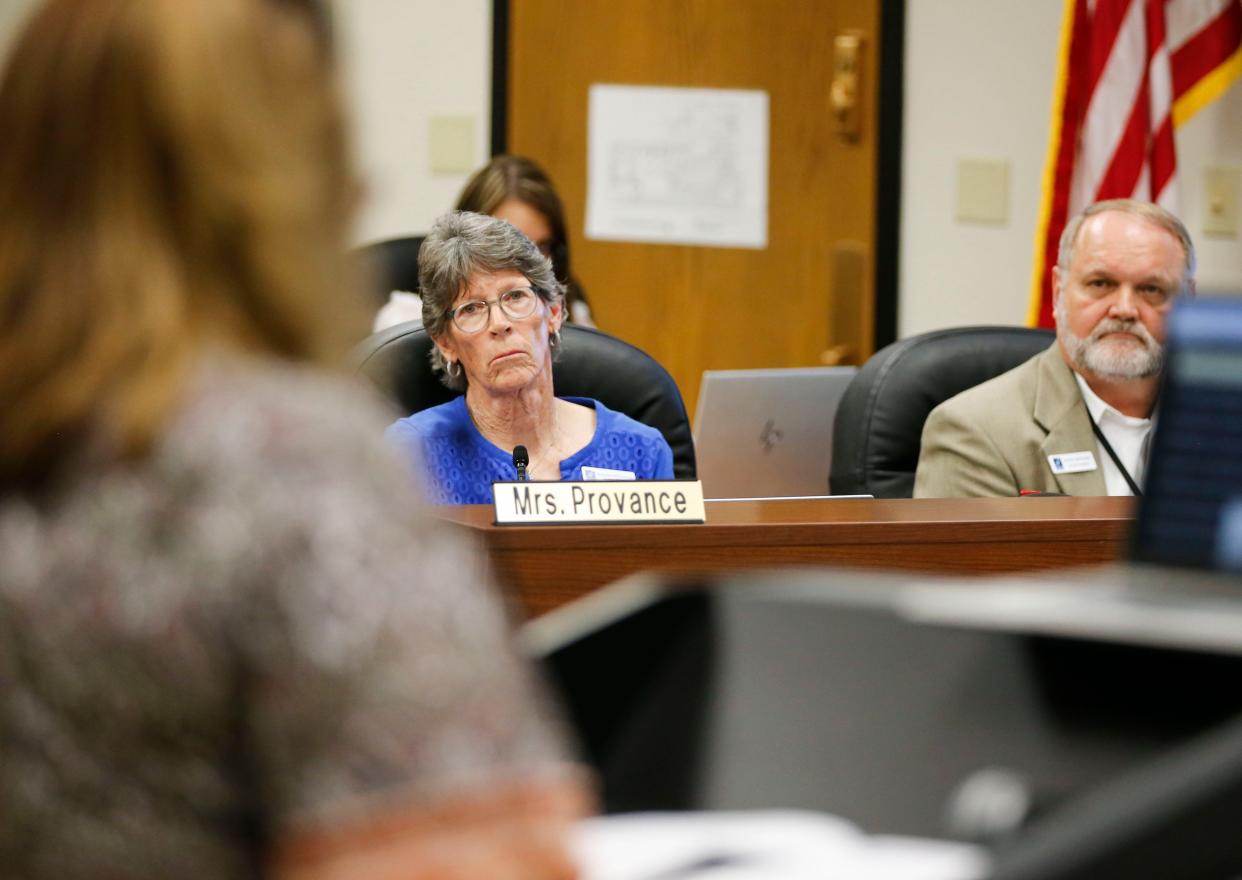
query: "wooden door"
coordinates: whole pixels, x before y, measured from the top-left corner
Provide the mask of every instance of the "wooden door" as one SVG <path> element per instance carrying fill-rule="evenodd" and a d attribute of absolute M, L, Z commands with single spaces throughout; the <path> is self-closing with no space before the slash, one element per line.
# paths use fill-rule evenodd
<path fill-rule="evenodd" d="M 648 351 L 673 373 L 693 414 L 702 370 L 858 363 L 872 352 L 874 309 L 873 235 L 876 205 L 876 73 L 878 66 L 879 0 L 512 0 L 509 7 L 507 151 L 532 157 L 546 168 L 566 201 L 575 273 L 585 285 L 599 327 Z M 584 236 L 588 167 L 588 87 L 596 83 L 766 90 L 770 106 L 768 244 L 763 250 L 591 241 Z M 860 137 L 850 142 L 838 135 L 829 102 L 835 36 L 849 32 L 862 34 Z"/>

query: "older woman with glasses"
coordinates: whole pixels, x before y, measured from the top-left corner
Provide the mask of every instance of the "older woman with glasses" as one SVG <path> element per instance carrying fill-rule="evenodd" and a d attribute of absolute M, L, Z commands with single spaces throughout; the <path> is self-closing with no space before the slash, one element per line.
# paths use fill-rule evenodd
<path fill-rule="evenodd" d="M 562 284 L 557 281 L 550 260 L 508 222 L 469 212 L 453 212 L 438 220 L 419 252 L 424 325 L 435 344 L 430 357 L 449 389 L 465 392 L 449 403 L 413 414 L 392 424 L 387 435 L 424 469 L 432 501 L 445 504 L 491 503 L 491 483 L 519 478 L 516 447 L 526 449 L 525 477 L 534 480 L 623 479 L 669 479 L 672 475 L 672 451 L 660 433 L 590 399 L 554 397 L 552 363 L 565 316 Z"/>

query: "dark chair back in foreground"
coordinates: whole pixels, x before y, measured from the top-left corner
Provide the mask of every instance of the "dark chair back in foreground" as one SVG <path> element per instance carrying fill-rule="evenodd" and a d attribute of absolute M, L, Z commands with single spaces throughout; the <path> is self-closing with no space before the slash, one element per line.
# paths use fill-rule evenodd
<path fill-rule="evenodd" d="M 1242 836 L 1238 830 L 1242 813 L 1242 716 L 1071 802 L 1001 850 L 992 880 L 1161 880 L 1233 880 L 1242 875 Z"/>
<path fill-rule="evenodd" d="M 642 578 L 615 586 L 527 623 L 523 636 L 562 688 L 571 718 L 602 783 L 605 810 L 807 808 L 841 815 L 870 832 L 981 839 L 1021 830 L 1073 802 L 1074 798 L 1185 743 L 1242 711 L 1242 656 L 1086 637 L 1066 638 L 974 626 L 925 623 L 906 615 L 904 579 L 842 571 L 800 573 L 739 573 L 696 585 Z M 972 793 L 998 774 L 1013 781 L 1029 806 L 1000 827 L 991 818 L 996 799 Z M 925 603 L 938 587 L 921 585 Z"/>
<path fill-rule="evenodd" d="M 369 277 L 373 282 L 376 308 L 383 306 L 388 300 L 390 292 L 395 290 L 415 293 L 419 292 L 419 272 L 418 257 L 424 236 L 412 236 L 391 239 L 362 246 L 355 251 L 355 255 L 363 262 Z"/>
<path fill-rule="evenodd" d="M 637 347 L 595 329 L 566 323 L 562 328 L 561 351 L 553 366 L 555 392 L 559 396 L 591 397 L 602 402 L 605 406 L 661 431 L 673 451 L 675 477 L 694 478 L 696 473 L 693 441 L 686 409 L 675 380 L 657 361 Z M 457 394 L 445 387 L 430 366 L 429 355 L 433 342 L 420 324 L 412 321 L 376 333 L 363 342 L 356 353 L 359 370 L 395 401 L 401 412 L 407 414 L 450 401 Z"/>
<path fill-rule="evenodd" d="M 880 498 L 911 498 L 924 421 L 935 406 L 965 390 L 1013 368 L 1047 348 L 1056 337 L 1052 330 L 997 326 L 977 326 L 933 331 L 895 342 L 873 355 L 857 374 L 842 399 L 834 424 L 833 451 L 829 483 L 832 494 L 868 494 Z"/>

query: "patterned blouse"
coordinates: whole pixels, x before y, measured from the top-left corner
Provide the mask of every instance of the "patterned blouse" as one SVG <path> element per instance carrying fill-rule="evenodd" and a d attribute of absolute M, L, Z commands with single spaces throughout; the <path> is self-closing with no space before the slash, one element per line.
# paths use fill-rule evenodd
<path fill-rule="evenodd" d="M 381 436 L 386 417 L 365 391 L 350 384 L 283 367 L 216 359 L 199 371 L 176 419 L 151 455 L 139 463 L 80 469 L 45 496 L 0 499 L 0 875 L 27 878 L 226 878 L 259 876 L 270 842 L 278 835 L 502 781 L 533 779 L 564 767 L 567 755 L 559 722 L 508 636 L 507 619 L 478 550 L 423 511 L 401 465 Z"/>

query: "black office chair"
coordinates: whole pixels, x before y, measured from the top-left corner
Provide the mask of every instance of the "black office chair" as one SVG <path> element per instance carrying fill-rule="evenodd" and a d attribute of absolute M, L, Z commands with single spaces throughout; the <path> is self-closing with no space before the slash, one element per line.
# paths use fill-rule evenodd
<path fill-rule="evenodd" d="M 1014 831 L 1057 811 L 1104 781 L 1185 744 L 1242 711 L 1242 658 L 1225 650 L 1175 648 L 1141 635 L 1119 636 L 1103 623 L 1088 623 L 1078 638 L 1044 637 L 964 623 L 953 626 L 911 620 L 899 597 L 907 579 L 821 571 L 722 574 L 708 578 L 647 577 L 615 585 L 582 600 L 591 611 L 558 609 L 525 625 L 526 642 L 558 687 L 588 761 L 598 773 L 605 811 L 796 808 L 835 813 L 874 833 L 939 837 L 949 833 L 979 838 Z M 1005 874 L 1006 880 L 1208 876 L 1142 870 L 1106 871 L 1104 857 L 1123 842 L 1163 867 L 1176 864 L 1177 846 L 1200 830 L 1205 851 L 1180 854 L 1187 863 L 1227 844 L 1233 848 L 1232 872 L 1209 876 L 1237 878 L 1242 859 L 1237 826 L 1242 809 L 1242 717 L 1225 742 L 1174 768 L 1110 798 L 1105 810 L 1074 811 L 1076 821 L 1059 823 L 1055 841 L 1063 864 L 1074 861 L 1097 872 Z M 967 795 L 962 784 L 1001 769 L 1013 784 Z M 1034 839 L 1013 862 L 1053 867 Z M 1166 820 L 1193 803 L 1195 823 L 1176 828 Z M 1029 797 L 1025 811 L 1020 805 L 1005 795 Z M 1156 838 L 1170 850 L 1157 856 Z"/>
<path fill-rule="evenodd" d="M 977 326 L 933 331 L 893 343 L 871 357 L 848 386 L 835 417 L 829 486 L 832 494 L 869 494 L 879 498 L 911 498 L 923 426 L 933 407 L 957 394 L 1013 368 L 1047 348 L 1056 337 L 1053 330 L 998 326 Z"/>
<path fill-rule="evenodd" d="M 561 330 L 560 354 L 553 364 L 554 387 L 558 396 L 594 397 L 608 407 L 661 431 L 672 450 L 676 478 L 695 478 L 696 468 L 693 441 L 685 406 L 675 381 L 658 362 L 635 346 L 596 330 L 566 323 Z M 410 413 L 450 401 L 457 394 L 445 387 L 429 365 L 430 337 L 418 322 L 409 322 L 380 331 L 363 342 L 355 354 L 360 371 L 396 402 L 401 412 Z"/>
<path fill-rule="evenodd" d="M 377 308 L 381 307 L 388 301 L 389 293 L 395 290 L 417 293 L 419 289 L 419 278 L 418 255 L 425 236 L 412 236 L 386 240 L 363 246 L 356 250 L 355 254 L 363 263 L 374 285 L 374 296 Z"/>

